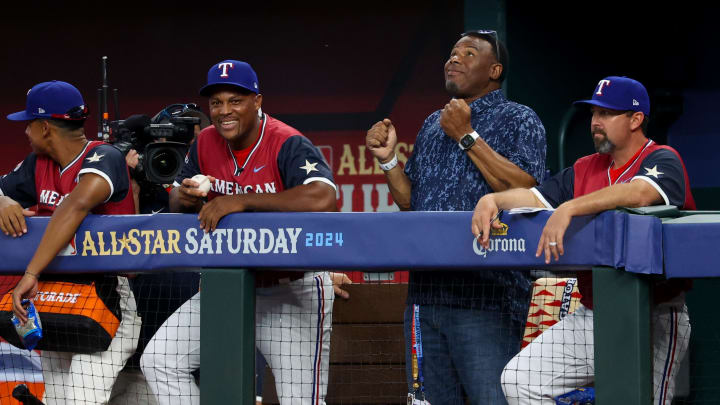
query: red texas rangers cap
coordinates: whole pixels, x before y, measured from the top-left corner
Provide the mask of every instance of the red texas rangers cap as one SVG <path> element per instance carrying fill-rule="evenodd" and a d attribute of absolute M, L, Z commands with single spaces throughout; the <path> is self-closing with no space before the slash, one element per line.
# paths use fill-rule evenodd
<path fill-rule="evenodd" d="M 588 104 L 615 110 L 624 111 L 635 111 L 642 112 L 648 116 L 650 112 L 650 103 L 648 94 L 644 86 L 639 82 L 631 78 L 614 76 L 603 78 L 597 85 L 593 94 L 592 99 L 577 101 L 573 104 Z"/>
<path fill-rule="evenodd" d="M 259 88 L 257 76 L 255 72 L 249 64 L 245 62 L 234 60 L 224 60 L 212 66 L 209 70 L 207 76 L 207 84 L 200 89 L 200 95 L 205 96 L 210 96 L 216 86 L 225 85 L 235 86 L 257 94 L 259 93 Z"/>
<path fill-rule="evenodd" d="M 65 120 L 82 120 L 87 118 L 88 110 L 78 89 L 65 81 L 53 81 L 40 83 L 31 88 L 27 94 L 26 109 L 15 113 L 9 114 L 7 118 L 14 121 L 27 121 L 42 118 L 49 118 Z"/>

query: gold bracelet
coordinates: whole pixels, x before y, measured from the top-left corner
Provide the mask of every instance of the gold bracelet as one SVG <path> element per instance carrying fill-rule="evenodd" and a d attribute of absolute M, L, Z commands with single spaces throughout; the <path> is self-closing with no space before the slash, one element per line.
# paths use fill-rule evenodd
<path fill-rule="evenodd" d="M 27 271 L 25 272 L 24 273 L 24 274 L 29 275 L 30 275 L 36 279 L 39 279 L 38 275 L 33 273 L 31 273 Z"/>

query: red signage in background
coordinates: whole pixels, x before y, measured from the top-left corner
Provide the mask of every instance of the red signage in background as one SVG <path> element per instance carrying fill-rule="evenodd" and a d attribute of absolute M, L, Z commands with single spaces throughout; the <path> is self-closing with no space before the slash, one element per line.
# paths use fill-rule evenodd
<path fill-rule="evenodd" d="M 361 142 L 346 143 L 350 139 L 354 140 L 359 137 L 334 137 L 335 143 L 318 145 L 333 171 L 334 178 L 337 186 L 338 209 L 342 212 L 388 212 L 399 211 L 392 198 L 383 173 L 378 164 L 364 144 L 364 133 Z M 412 150 L 413 145 L 400 141 L 395 149 L 400 163 L 404 165 Z"/>
<path fill-rule="evenodd" d="M 390 193 L 384 174 L 377 161 L 367 149 L 365 145 L 365 132 L 353 131 L 342 131 L 342 133 L 329 134 L 323 133 L 313 133 L 311 138 L 323 154 L 333 172 L 334 179 L 337 186 L 338 209 L 342 212 L 393 212 L 399 210 Z M 408 276 L 406 271 L 378 273 L 365 273 L 361 271 L 346 272 L 353 282 L 357 283 L 370 282 L 407 282 Z M 414 145 L 401 139 L 396 147 L 396 154 L 401 165 L 405 164 L 412 151 Z"/>

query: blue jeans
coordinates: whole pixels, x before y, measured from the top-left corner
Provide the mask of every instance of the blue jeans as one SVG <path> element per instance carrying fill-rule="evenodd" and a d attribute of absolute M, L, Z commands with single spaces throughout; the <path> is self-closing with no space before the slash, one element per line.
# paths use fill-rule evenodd
<path fill-rule="evenodd" d="M 519 352 L 523 329 L 523 325 L 511 321 L 509 314 L 503 314 L 498 311 L 490 311 L 435 305 L 421 305 L 420 310 L 420 322 L 422 338 L 423 360 L 422 369 L 426 399 L 433 405 L 464 405 L 466 397 L 470 404 L 507 404 L 500 383 L 500 378 L 503 368 L 512 357 Z M 408 387 L 412 393 L 411 331 L 413 312 L 413 305 L 407 305 L 405 313 L 406 367 Z"/>

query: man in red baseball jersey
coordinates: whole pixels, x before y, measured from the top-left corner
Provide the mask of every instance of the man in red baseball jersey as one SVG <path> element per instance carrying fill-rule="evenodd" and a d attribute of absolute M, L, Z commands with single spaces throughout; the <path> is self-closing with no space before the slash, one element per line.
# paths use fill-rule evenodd
<path fill-rule="evenodd" d="M 27 313 L 21 304 L 22 299 L 34 298 L 38 291 L 38 279 L 42 271 L 61 250 L 66 247 L 87 214 L 135 214 L 128 170 L 123 155 L 112 146 L 98 141 L 88 141 L 85 137 L 83 127 L 88 111 L 79 91 L 69 83 L 58 81 L 39 83 L 28 92 L 26 110 L 8 115 L 9 120 L 27 122 L 25 131 L 33 151 L 12 172 L 0 178 L 0 228 L 5 234 L 20 237 L 27 232 L 25 216 L 39 215 L 51 217 L 45 232 L 23 276 L 13 291 L 13 312 L 23 323 L 27 321 Z M 42 355 L 45 389 L 45 403 L 50 404 L 101 404 L 107 402 L 115 378 L 136 348 L 141 322 L 135 311 L 135 300 L 125 277 L 109 276 L 98 276 L 95 282 L 114 287 L 120 303 L 119 327 L 106 351 L 89 354 L 43 351 Z M 26 209 L 37 204 L 37 213 Z"/>
<path fill-rule="evenodd" d="M 484 196 L 478 201 L 472 220 L 472 231 L 486 249 L 489 245 L 490 227 L 499 225 L 490 223 L 499 209 L 522 207 L 556 208 L 544 227 L 536 252 L 537 256 L 544 255 L 546 264 L 564 253 L 563 237 L 572 217 L 592 214 L 620 207 L 639 207 L 655 205 L 673 205 L 686 209 L 695 209 L 687 174 L 679 154 L 670 147 L 657 144 L 646 137 L 650 110 L 650 101 L 645 87 L 637 81 L 626 77 L 611 76 L 599 81 L 591 100 L 584 100 L 577 103 L 590 105 L 592 113 L 591 132 L 597 153 L 584 157 L 539 186 L 529 189 L 516 189 Z M 578 287 L 583 296 L 580 308 L 545 331 L 506 365 L 502 375 L 503 389 L 509 404 L 556 404 L 553 398 L 594 382 L 594 354 L 592 276 L 588 271 L 578 274 Z M 691 329 L 683 292 L 689 287 L 685 281 L 674 279 L 656 283 L 653 288 L 654 301 L 652 319 L 654 403 L 669 405 L 672 401 L 676 371 L 687 350 Z"/>
<path fill-rule="evenodd" d="M 336 190 L 331 171 L 318 149 L 297 130 L 261 111 L 262 99 L 256 74 L 249 64 L 235 60 L 225 60 L 214 65 L 208 70 L 207 83 L 199 93 L 209 98 L 210 117 L 213 125 L 203 130 L 190 148 L 185 164 L 170 195 L 170 209 L 175 212 L 197 212 L 201 229 L 213 233 L 222 217 L 235 212 L 256 211 L 336 211 Z M 260 272 L 255 276 L 258 282 L 256 308 L 256 344 L 273 371 L 280 404 L 323 404 L 328 380 L 330 334 L 334 296 L 331 275 L 326 272 Z M 181 307 L 166 321 L 147 346 L 141 360 L 141 367 L 160 404 L 199 403 L 199 389 L 191 373 L 200 363 L 200 292 Z M 199 174 L 205 175 L 211 180 L 211 189 L 206 193 L 198 188 L 199 184 L 190 178 Z"/>

